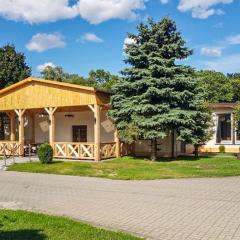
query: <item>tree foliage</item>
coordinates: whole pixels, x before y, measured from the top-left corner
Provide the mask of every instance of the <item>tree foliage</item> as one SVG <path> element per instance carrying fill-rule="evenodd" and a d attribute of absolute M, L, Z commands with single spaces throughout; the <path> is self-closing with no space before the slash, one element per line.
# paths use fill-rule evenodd
<path fill-rule="evenodd" d="M 30 76 L 31 74 L 31 70 L 29 66 L 26 63 L 24 54 L 16 51 L 14 45 L 6 45 L 0 48 L 0 89 L 1 89 L 15 83 L 24 79 Z M 0 113 L 0 138 L 2 141 L 5 137 L 4 129 L 4 125 L 8 120 L 8 119 L 5 113 Z"/>
<path fill-rule="evenodd" d="M 89 77 L 87 78 L 88 82 L 92 82 L 95 87 L 100 88 L 111 91 L 112 87 L 119 79 L 120 78 L 116 75 L 112 75 L 109 71 L 106 71 L 102 69 L 99 69 L 95 70 L 91 70 L 89 73 Z"/>
<path fill-rule="evenodd" d="M 113 75 L 109 72 L 102 69 L 92 70 L 89 72 L 89 76 L 87 77 L 86 78 L 77 74 L 70 74 L 63 71 L 63 68 L 58 66 L 54 67 L 48 66 L 41 73 L 42 77 L 49 80 L 61 81 L 62 82 L 67 82 L 80 85 L 90 86 L 102 89 L 111 91 L 112 85 L 117 82 L 119 78 L 117 75 Z"/>
<path fill-rule="evenodd" d="M 227 76 L 220 72 L 217 72 L 208 70 L 204 71 L 200 71 L 196 72 L 196 77 L 199 81 L 199 85 L 203 88 L 206 93 L 206 97 L 208 101 L 213 103 L 216 102 L 231 102 L 233 98 L 233 86 L 230 80 Z"/>
<path fill-rule="evenodd" d="M 231 102 L 240 102 L 240 90 L 239 92 L 240 86 L 240 73 L 236 73 L 232 74 L 228 74 L 227 76 L 230 81 L 231 84 L 232 96 Z"/>
<path fill-rule="evenodd" d="M 29 66 L 26 63 L 24 54 L 16 51 L 14 45 L 7 45 L 0 48 L 0 87 L 1 89 L 12 84 L 22 80 L 30 76 L 31 74 L 31 70 Z"/>
<path fill-rule="evenodd" d="M 195 75 L 198 80 L 199 85 L 204 88 L 204 90 L 206 93 L 207 100 L 209 103 L 220 102 L 235 102 L 240 101 L 240 73 L 225 74 L 220 72 L 218 72 L 211 70 L 203 70 L 199 71 L 196 71 Z"/>
<path fill-rule="evenodd" d="M 61 81 L 66 81 L 66 74 L 64 72 L 62 67 L 58 66 L 54 67 L 50 66 L 46 66 L 48 67 L 45 67 L 43 71 L 42 70 L 41 74 L 45 79 L 58 81 L 63 82 Z"/>
<path fill-rule="evenodd" d="M 200 131 L 203 126 L 202 122 L 207 122 L 209 118 L 209 114 L 204 105 L 205 98 L 203 89 L 199 87 L 198 82 L 193 78 L 194 70 L 190 67 L 176 64 L 176 60 L 184 59 L 191 55 L 192 51 L 187 48 L 181 34 L 177 29 L 175 22 L 167 17 L 156 23 L 150 18 L 147 25 L 142 23 L 137 27 L 138 34 L 129 34 L 129 38 L 133 39 L 133 43 L 126 46 L 125 50 L 127 57 L 125 61 L 129 66 L 122 71 L 123 78 L 114 85 L 114 94 L 111 100 L 112 109 L 109 114 L 115 122 L 121 138 L 126 139 L 127 132 L 129 128 L 134 129 L 131 133 L 135 138 L 152 139 L 152 159 L 156 159 L 156 139 L 166 137 L 170 132 L 177 133 L 178 138 L 190 143 L 195 143 L 199 141 L 197 134 L 201 134 L 205 131 Z M 199 116 L 202 121 L 199 120 Z"/>

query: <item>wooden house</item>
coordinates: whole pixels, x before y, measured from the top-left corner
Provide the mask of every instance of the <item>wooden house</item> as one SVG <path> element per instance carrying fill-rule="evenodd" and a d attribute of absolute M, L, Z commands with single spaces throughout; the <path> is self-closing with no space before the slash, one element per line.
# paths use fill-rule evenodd
<path fill-rule="evenodd" d="M 30 144 L 35 145 L 47 142 L 53 147 L 54 153 L 54 157 L 59 158 L 98 160 L 120 156 L 120 151 L 124 151 L 121 147 L 114 128 L 112 122 L 106 117 L 106 113 L 109 108 L 109 104 L 110 94 L 104 91 L 89 87 L 65 83 L 34 78 L 28 78 L 24 80 L 5 88 L 0 91 L 0 112 L 6 113 L 9 118 L 9 122 L 5 127 L 5 140 L 0 142 L 0 154 L 10 154 L 12 150 L 16 154 L 24 155 L 24 148 Z"/>
<path fill-rule="evenodd" d="M 234 116 L 235 114 L 235 109 L 238 104 L 236 103 L 213 103 L 215 104 L 210 104 L 210 107 L 212 114 L 213 125 L 212 130 L 213 133 L 211 138 L 201 149 L 202 152 L 212 153 L 216 153 L 220 151 L 220 146 L 224 146 L 226 152 L 233 153 L 239 153 L 240 151 L 240 135 L 238 129 L 238 127 Z"/>

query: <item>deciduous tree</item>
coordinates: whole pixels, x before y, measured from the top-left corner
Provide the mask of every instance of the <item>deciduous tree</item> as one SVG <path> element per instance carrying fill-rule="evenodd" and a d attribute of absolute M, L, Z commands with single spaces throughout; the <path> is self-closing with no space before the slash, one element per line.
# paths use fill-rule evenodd
<path fill-rule="evenodd" d="M 54 67 L 50 66 L 47 66 L 41 73 L 42 77 L 49 80 L 53 80 L 58 81 L 71 83 L 81 85 L 90 86 L 106 90 L 111 91 L 112 85 L 118 81 L 119 77 L 115 75 L 113 75 L 109 72 L 102 69 L 92 70 L 89 71 L 89 76 L 87 77 L 86 78 L 77 74 L 72 74 L 65 72 L 64 71 L 62 67 L 58 66 Z"/>
<path fill-rule="evenodd" d="M 62 67 L 58 66 L 54 67 L 50 66 L 46 66 L 48 67 L 45 67 L 43 71 L 42 70 L 41 74 L 44 79 L 51 80 L 60 81 L 60 82 L 68 80 L 66 78 L 66 74 L 64 72 Z"/>
<path fill-rule="evenodd" d="M 7 45 L 0 48 L 0 89 L 15 83 L 24 79 L 30 76 L 31 74 L 31 70 L 29 66 L 28 66 L 26 62 L 25 56 L 22 52 L 17 52 L 14 46 L 15 45 Z M 0 139 L 4 139 L 4 123 L 6 120 L 6 116 L 3 112 L 0 115 Z"/>
<path fill-rule="evenodd" d="M 207 101 L 212 103 L 217 102 L 231 102 L 233 99 L 233 94 L 234 96 L 233 90 L 234 90 L 229 77 L 228 77 L 224 74 L 220 72 L 213 71 L 207 70 L 204 70 L 196 72 L 196 78 L 198 79 L 199 85 L 203 88 L 206 93 Z"/>

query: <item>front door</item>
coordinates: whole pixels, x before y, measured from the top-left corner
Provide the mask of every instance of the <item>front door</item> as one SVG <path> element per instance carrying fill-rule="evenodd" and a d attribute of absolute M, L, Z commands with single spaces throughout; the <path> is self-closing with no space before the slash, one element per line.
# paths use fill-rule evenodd
<path fill-rule="evenodd" d="M 87 125 L 81 125 L 77 126 L 72 126 L 72 130 L 73 142 L 87 142 Z"/>

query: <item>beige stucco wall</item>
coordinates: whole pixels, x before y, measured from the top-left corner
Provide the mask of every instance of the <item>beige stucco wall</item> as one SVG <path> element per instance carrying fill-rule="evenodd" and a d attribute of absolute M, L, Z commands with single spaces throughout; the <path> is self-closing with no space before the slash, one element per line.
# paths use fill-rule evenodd
<path fill-rule="evenodd" d="M 220 108 L 218 109 L 214 109 L 214 110 L 212 114 L 213 123 L 214 125 L 212 129 L 213 133 L 212 137 L 211 138 L 205 145 L 200 148 L 200 151 L 203 152 L 214 153 L 219 152 L 219 147 L 220 145 L 224 145 L 225 147 L 225 151 L 230 153 L 234 153 L 239 152 L 240 142 L 238 141 L 237 140 L 235 145 L 232 144 L 232 142 L 226 143 L 220 143 L 222 144 L 216 143 L 216 139 L 217 133 L 216 135 L 217 129 L 217 114 L 232 113 L 233 111 L 233 110 L 229 108 L 229 109 L 224 108 Z M 191 153 L 195 150 L 194 149 L 192 145 L 187 145 L 186 147 L 186 151 L 187 153 Z M 233 125 L 233 120 L 232 123 Z"/>
<path fill-rule="evenodd" d="M 94 142 L 94 117 L 92 111 L 87 111 L 85 112 L 65 112 L 55 113 L 55 126 L 56 124 L 55 133 L 55 142 L 72 142 L 72 126 L 77 125 L 87 125 L 87 142 Z M 32 126 L 35 125 L 35 138 L 33 142 L 38 143 L 48 142 L 49 138 L 49 123 L 48 116 L 43 117 L 39 117 L 39 114 L 34 114 L 34 125 L 32 117 L 28 116 L 25 122 L 25 142 L 32 142 Z M 106 115 L 106 111 L 101 111 L 101 142 L 114 142 L 114 129 L 112 123 L 107 119 Z M 161 140 L 158 140 L 160 151 L 158 151 L 158 156 L 169 157 L 171 156 L 172 146 L 171 148 L 172 143 L 171 136 L 168 136 Z M 135 152 L 137 156 L 150 156 L 151 150 L 151 141 L 147 140 L 143 140 L 135 142 Z M 181 152 L 181 142 L 176 140 L 175 151 L 178 156 Z M 73 114 L 75 117 L 65 117 L 66 114 Z"/>
<path fill-rule="evenodd" d="M 34 142 L 37 143 L 41 143 L 48 142 L 49 140 L 49 123 L 48 116 L 44 117 L 39 117 L 39 115 L 37 114 L 34 115 L 35 125 L 35 137 Z"/>
<path fill-rule="evenodd" d="M 226 152 L 239 152 L 239 150 L 240 142 L 236 142 L 236 143 L 234 146 L 231 142 L 227 143 L 223 143 L 219 144 L 220 143 L 216 143 L 216 139 L 217 133 L 216 135 L 217 129 L 217 114 L 231 113 L 234 111 L 231 109 L 224 109 L 218 108 L 220 109 L 215 109 L 213 113 L 212 114 L 213 123 L 214 125 L 212 131 L 213 129 L 213 134 L 211 138 L 205 145 L 201 147 L 201 151 L 204 152 L 219 152 L 219 146 L 224 144 Z M 233 121 L 232 119 L 232 123 L 233 125 Z"/>
<path fill-rule="evenodd" d="M 92 111 L 88 111 L 84 112 L 73 112 L 71 113 L 67 112 L 55 113 L 56 119 L 56 137 L 55 142 L 72 142 L 72 126 L 77 125 L 87 125 L 88 132 L 87 141 L 90 142 L 94 142 L 94 117 Z M 48 116 L 40 118 L 38 114 L 35 114 L 34 119 L 34 125 L 33 123 L 33 119 L 29 116 L 26 117 L 25 122 L 25 139 L 27 143 L 31 142 L 39 143 L 48 142 L 49 138 L 49 129 Z M 216 144 L 216 129 L 217 119 L 216 114 L 226 113 L 230 113 L 233 111 L 230 109 L 216 109 L 212 115 L 214 123 L 213 129 L 213 133 L 212 137 L 201 149 L 202 152 L 219 152 L 219 145 L 225 145 L 226 152 L 239 152 L 240 142 L 236 142 L 236 145 L 230 144 Z M 101 142 L 114 142 L 114 134 L 113 127 L 111 123 L 106 116 L 106 111 L 101 111 Z M 141 156 L 149 156 L 151 149 L 150 145 L 150 141 L 145 140 L 136 142 L 135 149 L 136 155 Z M 167 137 L 162 140 L 159 140 L 160 146 L 160 150 L 158 153 L 159 156 L 171 156 L 171 137 Z M 176 150 L 175 150 L 178 155 L 181 153 L 181 143 L 178 141 L 176 141 Z M 192 145 L 186 145 L 186 153 L 193 153 L 194 149 Z M 6 135 L 6 140 L 9 140 L 9 127 L 6 127 L 5 130 Z M 35 124 L 35 138 L 33 142 L 32 140 L 32 135 L 33 137 L 32 128 Z M 75 116 L 73 118 L 69 118 L 65 117 L 65 114 L 72 114 Z M 16 130 L 18 125 L 16 117 Z M 18 139 L 18 133 L 16 133 L 16 139 Z"/>
<path fill-rule="evenodd" d="M 72 142 L 72 126 L 77 125 L 87 125 L 87 142 L 94 142 L 94 117 L 92 112 L 88 111 L 84 112 L 63 112 L 55 114 L 55 142 Z M 38 143 L 49 142 L 49 127 L 48 116 L 44 117 L 40 117 L 36 113 L 34 117 L 35 125 L 35 137 L 34 142 Z M 101 142 L 114 142 L 114 129 L 112 123 L 107 119 L 105 111 L 101 111 Z M 25 125 L 25 141 L 31 141 L 32 137 L 32 125 L 33 127 L 32 118 L 28 117 Z M 73 114 L 75 117 L 65 117 L 65 114 Z"/>

